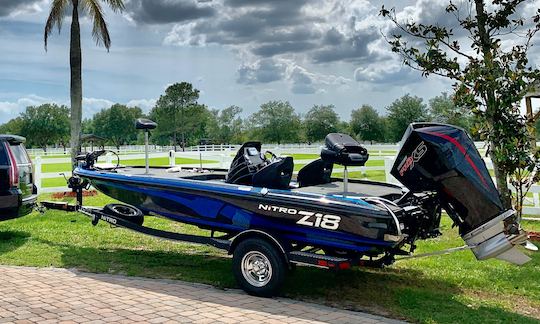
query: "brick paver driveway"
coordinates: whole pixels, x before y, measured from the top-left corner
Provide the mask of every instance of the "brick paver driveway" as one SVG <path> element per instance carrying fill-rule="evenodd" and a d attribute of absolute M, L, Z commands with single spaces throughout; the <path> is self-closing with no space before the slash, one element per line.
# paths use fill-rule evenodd
<path fill-rule="evenodd" d="M 59 322 L 70 323 L 138 322 L 151 323 L 174 322 L 215 323 L 233 323 L 237 322 L 270 323 L 326 322 L 335 323 L 385 323 L 398 322 L 367 314 L 353 312 L 281 298 L 272 299 L 256 298 L 237 290 L 219 290 L 209 286 L 170 280 L 161 280 L 101 274 L 92 274 L 60 269 L 39 269 L 20 267 L 0 266 L 0 323 L 12 322 L 17 323 L 55 323 Z"/>

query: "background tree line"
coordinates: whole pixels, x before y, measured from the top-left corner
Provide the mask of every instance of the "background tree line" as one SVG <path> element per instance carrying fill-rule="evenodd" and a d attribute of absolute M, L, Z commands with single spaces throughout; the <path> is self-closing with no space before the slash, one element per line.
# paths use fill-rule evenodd
<path fill-rule="evenodd" d="M 305 142 L 310 143 L 322 141 L 328 133 L 335 132 L 349 133 L 361 141 L 382 143 L 399 141 L 409 123 L 421 121 L 432 121 L 454 124 L 474 133 L 474 117 L 469 111 L 456 106 L 450 96 L 445 93 L 435 97 L 425 104 L 423 99 L 408 94 L 396 100 L 386 108 L 386 114 L 382 115 L 373 107 L 365 104 L 351 111 L 350 121 L 342 121 L 332 105 L 315 105 L 304 114 L 297 113 L 290 103 L 285 101 L 270 101 L 261 105 L 259 110 L 246 118 L 242 117 L 242 108 L 234 105 L 221 110 L 211 109 L 205 105 L 199 103 L 199 91 L 189 83 L 183 82 L 170 85 L 146 116 L 140 108 L 116 104 L 97 113 L 90 119 L 83 120 L 83 134 L 92 134 L 105 138 L 107 144 L 118 148 L 122 145 L 142 143 L 142 133 L 135 130 L 134 124 L 136 119 L 142 117 L 150 118 L 158 123 L 157 129 L 152 132 L 152 142 L 159 145 L 171 145 L 180 148 L 201 143 L 228 144 L 238 144 L 248 140 L 257 140 L 275 144 Z M 69 108 L 54 104 L 46 104 L 36 107 L 29 107 L 18 117 L 0 126 L 0 133 L 15 133 L 27 137 L 29 146 L 46 149 L 47 146 L 66 146 L 69 141 Z"/>

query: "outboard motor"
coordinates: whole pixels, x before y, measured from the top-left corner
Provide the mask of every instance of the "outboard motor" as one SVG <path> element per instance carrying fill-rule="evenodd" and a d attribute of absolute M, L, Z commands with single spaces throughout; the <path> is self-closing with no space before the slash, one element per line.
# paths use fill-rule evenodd
<path fill-rule="evenodd" d="M 429 123 L 413 123 L 408 127 L 401 142 L 401 148 L 391 172 L 392 175 L 413 192 L 434 191 L 438 193 L 442 205 L 459 228 L 460 235 L 472 249 L 477 259 L 481 260 L 494 257 L 521 265 L 531 260 L 513 246 L 526 242 L 527 237 L 515 219 L 515 213 L 513 209 L 506 210 L 503 206 L 500 197 L 483 160 L 470 137 L 463 129 L 449 125 Z"/>

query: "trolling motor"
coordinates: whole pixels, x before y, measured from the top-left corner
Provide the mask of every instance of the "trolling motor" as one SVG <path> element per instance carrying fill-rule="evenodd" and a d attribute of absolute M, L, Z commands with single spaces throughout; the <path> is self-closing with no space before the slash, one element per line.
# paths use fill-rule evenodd
<path fill-rule="evenodd" d="M 149 152 L 148 148 L 149 140 L 149 133 L 151 129 L 155 129 L 157 127 L 157 123 L 154 122 L 148 119 L 140 118 L 138 120 L 137 118 L 135 125 L 137 130 L 144 130 L 145 132 L 145 174 L 149 174 Z"/>

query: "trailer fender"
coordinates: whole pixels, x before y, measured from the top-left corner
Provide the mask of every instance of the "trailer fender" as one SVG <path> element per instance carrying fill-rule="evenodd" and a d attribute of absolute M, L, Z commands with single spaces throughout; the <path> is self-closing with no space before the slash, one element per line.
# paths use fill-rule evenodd
<path fill-rule="evenodd" d="M 274 236 L 266 232 L 259 230 L 251 229 L 242 232 L 238 234 L 232 238 L 232 242 L 228 251 L 228 254 L 233 254 L 236 248 L 240 242 L 246 239 L 251 238 L 261 238 L 267 241 L 279 249 L 278 250 L 282 252 L 282 255 L 287 265 L 291 265 L 290 264 L 286 250 L 280 240 Z"/>

